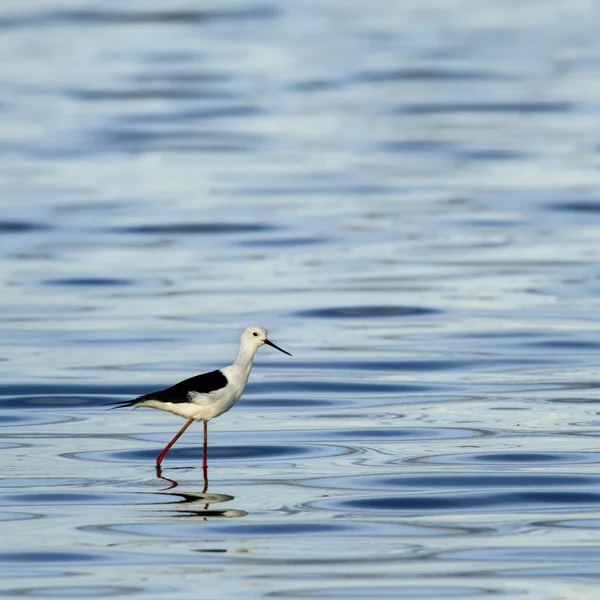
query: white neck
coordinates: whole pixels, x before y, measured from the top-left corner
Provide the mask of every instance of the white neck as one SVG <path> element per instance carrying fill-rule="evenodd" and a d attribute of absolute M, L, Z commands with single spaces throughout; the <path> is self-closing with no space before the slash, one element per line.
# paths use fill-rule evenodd
<path fill-rule="evenodd" d="M 248 344 L 243 340 L 241 344 L 237 355 L 234 364 L 235 364 L 244 370 L 250 371 L 252 364 L 253 359 L 258 348 L 253 344 Z"/>

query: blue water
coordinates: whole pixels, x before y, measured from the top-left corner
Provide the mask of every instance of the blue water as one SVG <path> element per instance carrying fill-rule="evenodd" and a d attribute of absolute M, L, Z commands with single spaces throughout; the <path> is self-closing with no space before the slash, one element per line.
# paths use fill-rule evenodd
<path fill-rule="evenodd" d="M 588 2 L 420 1 L 366 3 L 299 0 L 293 3 L 42 0 L 25 3 L 7 0 L 0 7 L 0 509 L 0 597 L 31 598 L 484 598 L 596 599 L 600 574 L 600 378 L 600 189 L 598 176 L 600 97 L 599 8 Z M 201 464 L 202 427 L 192 427 L 164 460 L 163 480 L 156 477 L 153 458 L 184 422 L 158 410 L 110 411 L 101 405 L 136 396 L 232 361 L 243 327 L 258 322 L 293 358 L 261 348 L 243 402 L 210 425 L 208 488 L 205 492 Z"/>

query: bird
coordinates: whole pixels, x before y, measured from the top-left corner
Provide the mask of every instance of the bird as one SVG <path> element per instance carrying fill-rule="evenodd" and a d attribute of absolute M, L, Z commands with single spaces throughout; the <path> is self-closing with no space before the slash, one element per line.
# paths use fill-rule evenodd
<path fill-rule="evenodd" d="M 122 408 L 131 407 L 135 408 L 146 407 L 162 410 L 184 417 L 188 420 L 181 429 L 156 457 L 156 470 L 160 472 L 162 460 L 171 448 L 194 421 L 203 421 L 204 429 L 203 454 L 203 470 L 207 474 L 208 421 L 221 415 L 231 409 L 241 398 L 251 371 L 255 354 L 261 346 L 268 345 L 287 355 L 293 356 L 269 340 L 265 329 L 257 324 L 246 328 L 241 337 L 239 350 L 233 363 L 227 367 L 191 377 L 165 389 L 148 393 L 128 401 L 112 403 L 113 408 Z"/>

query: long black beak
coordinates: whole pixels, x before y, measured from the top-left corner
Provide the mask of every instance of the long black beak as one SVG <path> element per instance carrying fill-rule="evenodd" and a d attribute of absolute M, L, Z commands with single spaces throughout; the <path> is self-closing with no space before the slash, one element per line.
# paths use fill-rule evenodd
<path fill-rule="evenodd" d="M 270 346 L 274 348 L 287 355 L 292 356 L 290 353 L 284 350 L 273 343 L 267 339 L 265 339 L 264 342 L 265 344 Z"/>

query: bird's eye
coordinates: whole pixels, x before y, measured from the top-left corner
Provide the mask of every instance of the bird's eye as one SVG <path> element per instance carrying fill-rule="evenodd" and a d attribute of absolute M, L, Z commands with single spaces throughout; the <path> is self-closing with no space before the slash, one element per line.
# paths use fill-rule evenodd
<path fill-rule="evenodd" d="M 258 333 L 257 332 L 253 332 L 253 336 L 258 336 Z"/>

